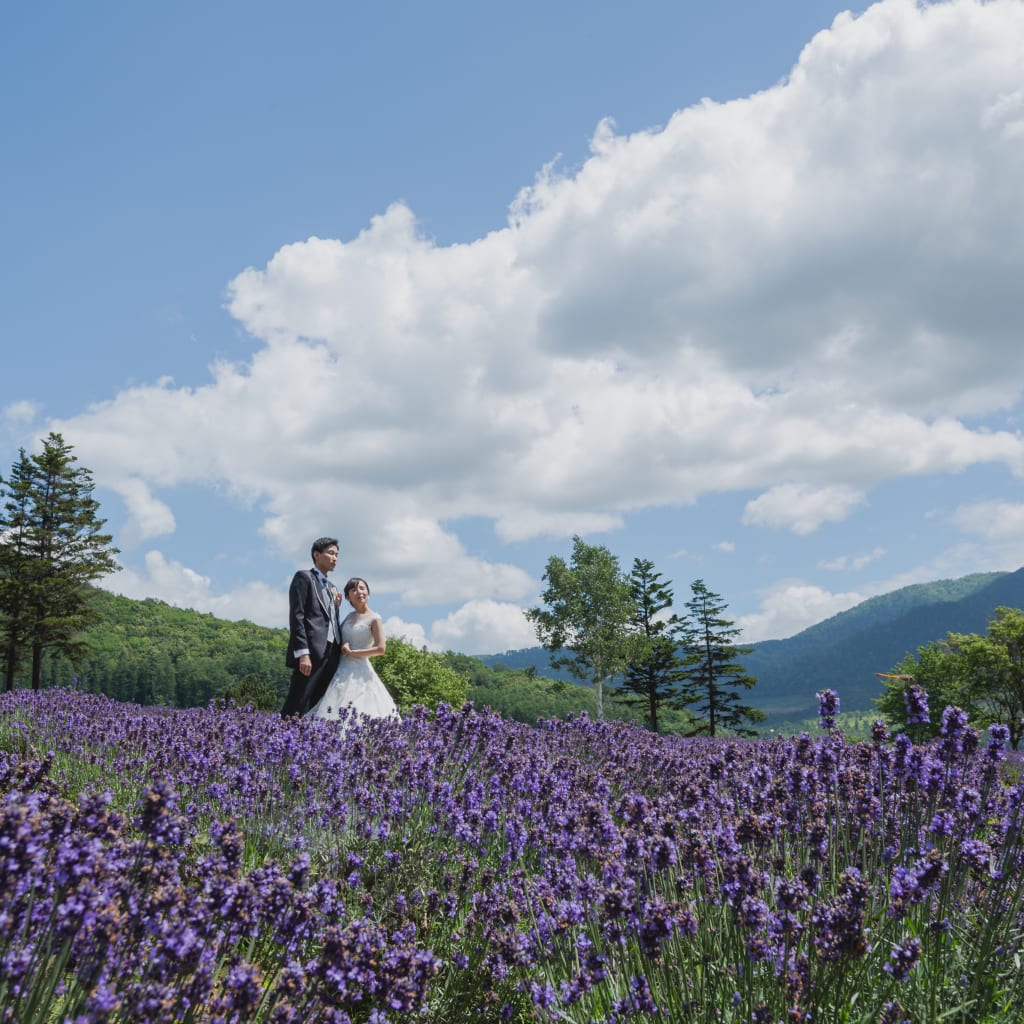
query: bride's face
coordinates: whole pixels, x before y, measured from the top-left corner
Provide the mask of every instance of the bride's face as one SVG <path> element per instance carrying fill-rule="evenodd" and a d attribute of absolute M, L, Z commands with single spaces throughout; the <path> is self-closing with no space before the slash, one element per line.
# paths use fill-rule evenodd
<path fill-rule="evenodd" d="M 369 596 L 369 592 L 367 586 L 363 581 L 359 581 L 350 588 L 346 595 L 350 603 L 354 607 L 358 607 L 366 604 Z"/>

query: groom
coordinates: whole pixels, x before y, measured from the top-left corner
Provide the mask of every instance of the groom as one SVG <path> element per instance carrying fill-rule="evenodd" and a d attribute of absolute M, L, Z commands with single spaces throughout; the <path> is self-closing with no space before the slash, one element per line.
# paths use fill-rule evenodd
<path fill-rule="evenodd" d="M 335 538 L 323 537 L 314 541 L 311 552 L 314 565 L 312 569 L 299 571 L 294 576 L 289 589 L 289 639 L 285 665 L 293 669 L 288 695 L 281 712 L 282 716 L 301 715 L 319 700 L 336 671 L 340 656 L 340 635 L 336 596 L 337 590 L 326 577 L 336 566 L 339 553 L 338 542 Z"/>

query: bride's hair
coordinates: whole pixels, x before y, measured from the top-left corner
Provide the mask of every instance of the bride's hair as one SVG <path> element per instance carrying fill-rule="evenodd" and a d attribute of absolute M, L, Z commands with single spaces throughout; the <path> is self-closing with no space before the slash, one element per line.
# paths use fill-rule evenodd
<path fill-rule="evenodd" d="M 353 577 L 346 582 L 343 589 L 343 595 L 347 598 L 351 590 L 352 590 L 361 582 L 366 588 L 367 594 L 369 597 L 370 589 L 368 584 L 365 579 L 358 577 Z"/>

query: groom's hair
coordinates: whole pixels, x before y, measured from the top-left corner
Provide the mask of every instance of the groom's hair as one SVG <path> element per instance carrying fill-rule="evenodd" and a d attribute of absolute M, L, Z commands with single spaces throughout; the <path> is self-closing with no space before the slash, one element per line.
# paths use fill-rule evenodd
<path fill-rule="evenodd" d="M 339 547 L 339 543 L 337 539 L 329 537 L 320 537 L 313 542 L 311 549 L 311 557 L 317 553 L 321 553 L 331 546 Z"/>

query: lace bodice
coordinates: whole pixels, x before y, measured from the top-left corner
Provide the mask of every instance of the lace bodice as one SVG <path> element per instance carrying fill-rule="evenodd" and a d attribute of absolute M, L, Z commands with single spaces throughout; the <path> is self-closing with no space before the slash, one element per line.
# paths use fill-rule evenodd
<path fill-rule="evenodd" d="M 374 639 L 372 634 L 371 625 L 375 620 L 372 616 L 355 622 L 351 616 L 342 623 L 342 643 L 348 642 L 353 650 L 358 650 L 374 646 Z"/>

